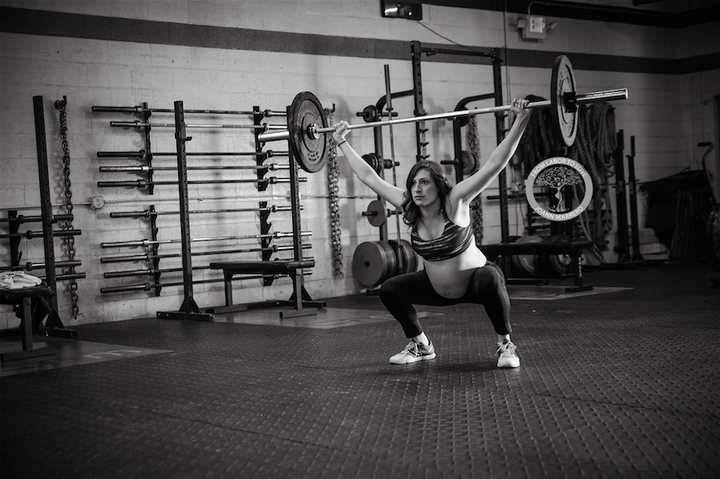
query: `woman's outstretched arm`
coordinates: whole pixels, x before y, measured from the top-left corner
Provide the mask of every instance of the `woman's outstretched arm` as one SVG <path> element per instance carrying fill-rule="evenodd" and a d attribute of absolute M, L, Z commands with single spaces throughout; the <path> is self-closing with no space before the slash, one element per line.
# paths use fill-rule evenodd
<path fill-rule="evenodd" d="M 521 99 L 514 99 L 511 105 L 511 111 L 516 115 L 513 124 L 509 132 L 492 153 L 487 161 L 476 173 L 457 184 L 452 190 L 449 196 L 450 203 L 454 206 L 461 203 L 468 204 L 481 192 L 490 185 L 503 170 L 514 154 L 517 148 L 529 121 L 531 110 L 526 108 L 528 101 Z"/>
<path fill-rule="evenodd" d="M 342 121 L 334 125 L 333 137 L 341 151 L 347 160 L 349 165 L 355 174 L 361 181 L 375 192 L 379 196 L 397 208 L 401 207 L 404 193 L 404 189 L 399 188 L 389 183 L 380 177 L 377 173 L 349 144 L 345 138 L 350 131 L 347 122 Z"/>

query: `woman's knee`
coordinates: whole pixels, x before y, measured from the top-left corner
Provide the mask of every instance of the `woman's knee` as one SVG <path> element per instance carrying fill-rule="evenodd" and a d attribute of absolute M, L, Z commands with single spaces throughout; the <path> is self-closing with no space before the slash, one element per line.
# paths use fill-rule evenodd
<path fill-rule="evenodd" d="M 504 276 L 501 270 L 495 264 L 489 264 L 486 266 L 478 269 L 475 273 L 473 279 L 476 286 L 479 290 L 487 291 L 488 289 L 493 290 L 504 288 L 505 284 Z"/>
<path fill-rule="evenodd" d="M 379 297 L 384 301 L 395 298 L 399 291 L 397 277 L 393 277 L 384 281 L 381 286 L 378 292 Z"/>

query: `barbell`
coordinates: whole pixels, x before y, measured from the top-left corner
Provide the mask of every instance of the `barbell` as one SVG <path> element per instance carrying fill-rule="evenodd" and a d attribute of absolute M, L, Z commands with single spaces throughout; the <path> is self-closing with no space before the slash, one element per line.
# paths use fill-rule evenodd
<path fill-rule="evenodd" d="M 313 93 L 306 91 L 297 94 L 288 109 L 287 122 L 289 130 L 261 132 L 257 138 L 261 142 L 288 140 L 294 157 L 305 171 L 313 173 L 321 170 L 328 161 L 331 144 L 327 135 L 322 134 L 334 132 L 334 128 L 328 124 L 327 117 L 321 103 Z M 573 68 L 567 56 L 561 54 L 555 60 L 551 78 L 550 100 L 545 100 L 530 102 L 525 108 L 537 108 L 550 107 L 554 132 L 568 148 L 573 145 L 577 134 L 579 118 L 577 113 L 579 105 L 627 99 L 629 91 L 625 88 L 600 91 L 582 94 L 577 93 Z M 508 111 L 512 109 L 510 105 L 448 112 L 414 117 L 392 119 L 361 124 L 349 124 L 349 130 L 442 119 L 448 119 Z"/>

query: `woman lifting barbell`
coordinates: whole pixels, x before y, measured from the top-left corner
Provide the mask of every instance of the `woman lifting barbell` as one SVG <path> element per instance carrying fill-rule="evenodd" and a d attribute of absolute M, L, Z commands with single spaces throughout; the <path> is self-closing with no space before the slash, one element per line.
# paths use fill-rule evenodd
<path fill-rule="evenodd" d="M 464 303 L 482 304 L 497 334 L 497 366 L 501 368 L 516 368 L 520 362 L 510 337 L 511 327 L 509 320 L 510 304 L 503 273 L 499 267 L 489 261 L 476 245 L 471 224 L 470 204 L 503 170 L 513 155 L 528 123 L 531 111 L 525 108 L 528 100 L 514 99 L 510 109 L 515 116 L 512 127 L 485 164 L 476 173 L 451 187 L 438 163 L 426 160 L 418 162 L 411 168 L 404 190 L 383 180 L 344 139 L 350 130 L 348 122 L 342 121 L 334 125 L 333 137 L 356 176 L 382 198 L 403 212 L 403 220 L 410 228 L 412 248 L 424 259 L 424 270 L 395 276 L 382 283 L 379 295 L 386 308 L 401 325 L 407 338 L 412 339 L 404 350 L 389 359 L 391 364 L 405 364 L 436 358 L 435 348 L 422 329 L 413 305 L 443 306 Z"/>

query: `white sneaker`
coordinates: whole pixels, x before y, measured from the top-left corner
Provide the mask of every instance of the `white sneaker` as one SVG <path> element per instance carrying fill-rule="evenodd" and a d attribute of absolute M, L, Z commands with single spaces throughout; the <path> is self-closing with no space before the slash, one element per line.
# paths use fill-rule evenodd
<path fill-rule="evenodd" d="M 389 361 L 392 364 L 406 364 L 424 360 L 430 360 L 436 357 L 435 351 L 432 342 L 426 346 L 417 343 L 412 340 L 405 348 L 404 350 L 390 358 Z"/>
<path fill-rule="evenodd" d="M 520 366 L 520 362 L 519 358 L 515 352 L 516 346 L 511 342 L 506 343 L 497 344 L 497 353 L 498 357 L 497 368 L 516 368 Z"/>

